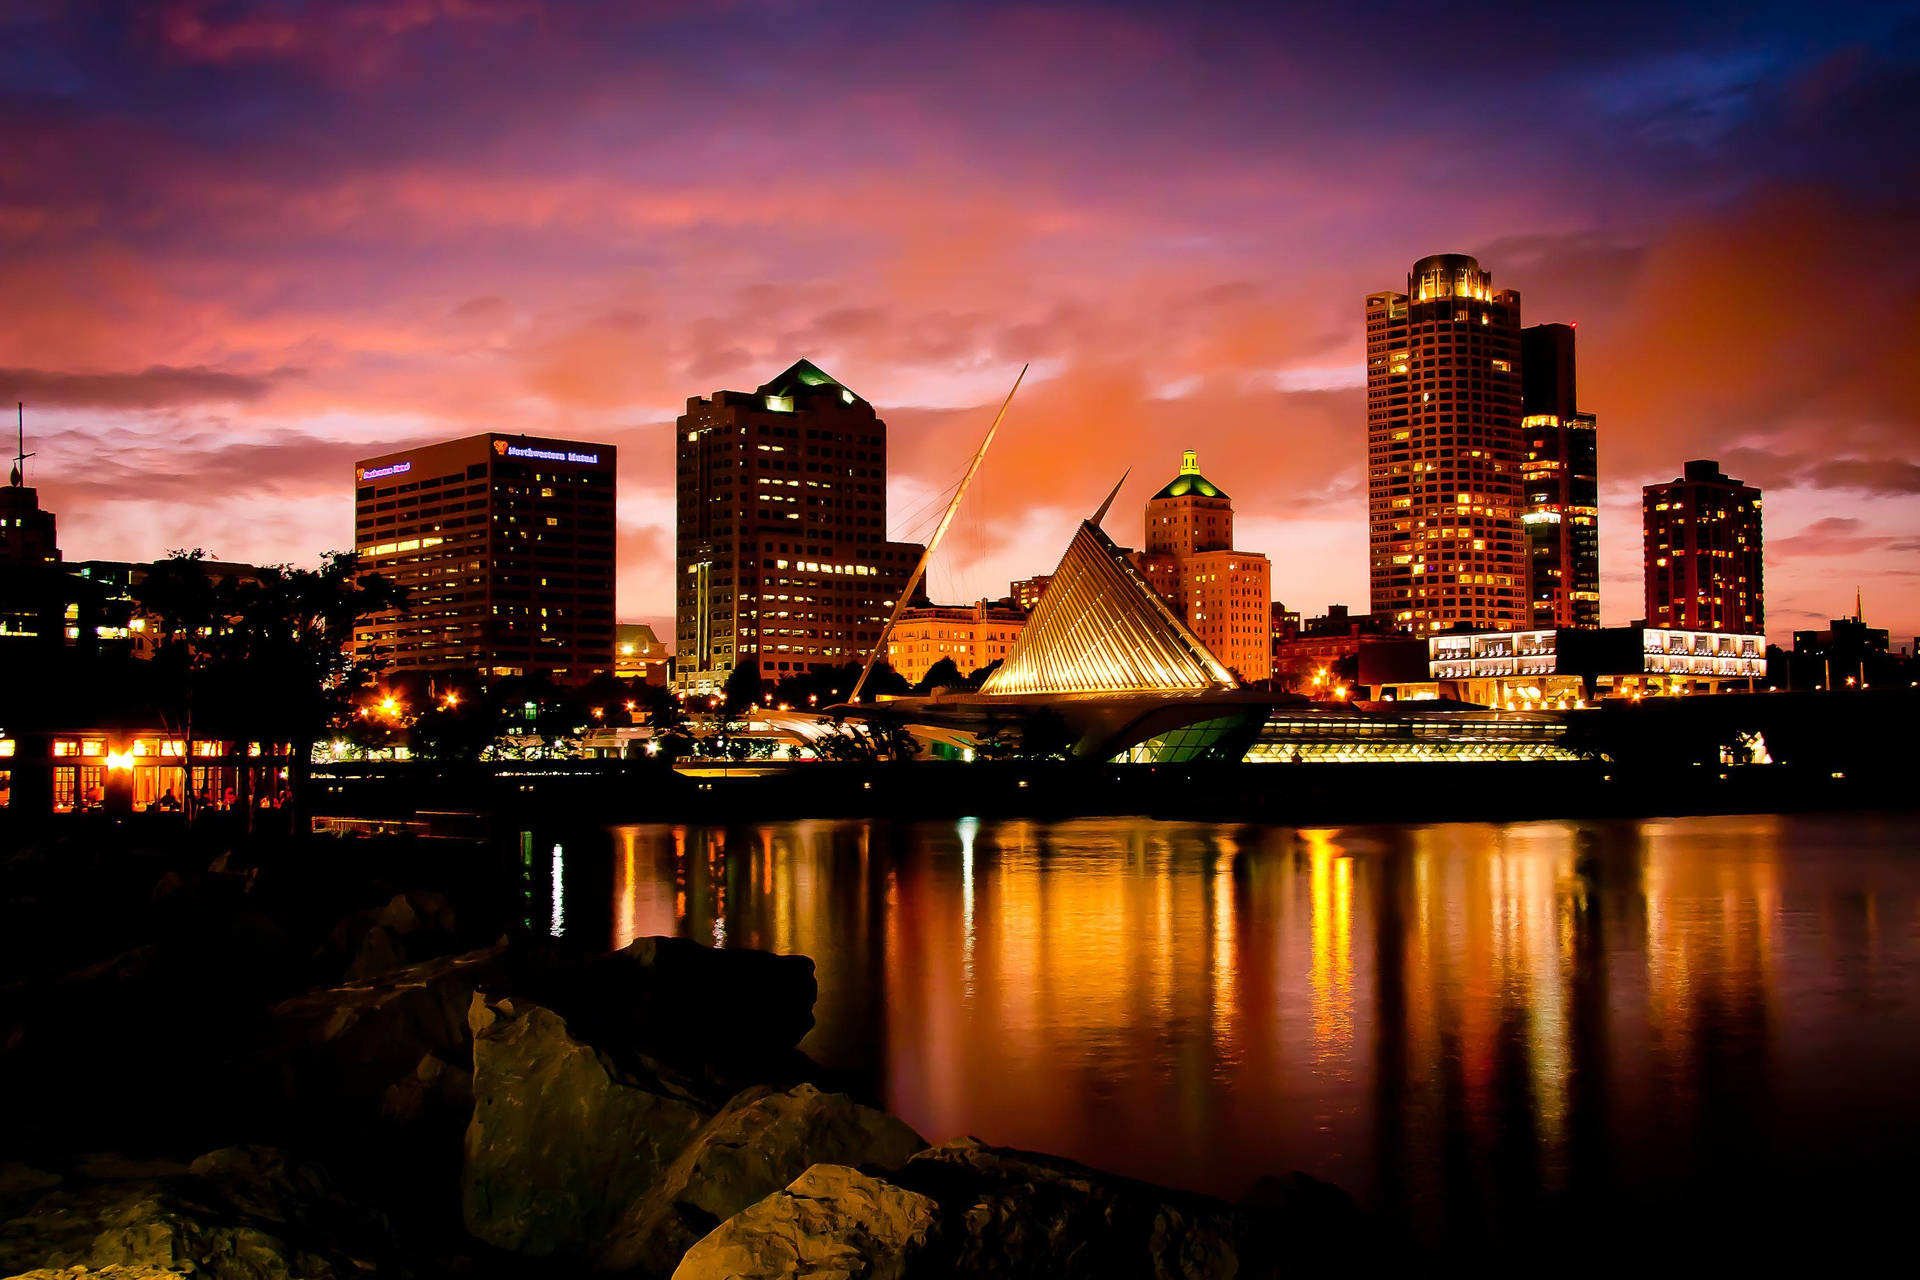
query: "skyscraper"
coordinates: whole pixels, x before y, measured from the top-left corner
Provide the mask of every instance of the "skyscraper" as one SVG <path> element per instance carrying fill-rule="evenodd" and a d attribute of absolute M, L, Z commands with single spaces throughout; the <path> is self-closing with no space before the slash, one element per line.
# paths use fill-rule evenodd
<path fill-rule="evenodd" d="M 1529 623 L 1526 548 L 1522 528 L 1520 295 L 1510 290 L 1493 293 L 1490 276 L 1471 256 L 1452 254 L 1421 258 L 1408 278 L 1407 291 L 1370 294 L 1366 301 L 1368 360 L 1368 453 L 1371 610 L 1418 634 L 1441 631 L 1461 622 L 1478 629 L 1512 629 Z"/>
<path fill-rule="evenodd" d="M 863 660 L 875 644 L 922 547 L 886 538 L 886 425 L 869 403 L 803 359 L 754 392 L 718 391 L 711 398 L 692 397 L 677 423 L 676 686 L 695 694 L 716 691 L 737 663 L 757 662 L 763 682 Z"/>
<path fill-rule="evenodd" d="M 1522 330 L 1523 446 L 1521 473 L 1525 501 L 1521 516 L 1528 552 L 1531 607 L 1529 626 L 1536 629 L 1599 626 L 1599 543 L 1597 531 L 1597 424 L 1594 415 L 1577 410 L 1574 327 L 1564 324 L 1545 324 Z"/>
<path fill-rule="evenodd" d="M 616 450 L 609 445 L 490 433 L 370 458 L 355 464 L 355 544 L 363 570 L 384 574 L 409 590 L 410 608 L 373 616 L 356 628 L 355 645 L 362 656 L 384 658 L 395 671 L 473 669 L 492 676 L 539 675 L 576 682 L 613 670 Z"/>
<path fill-rule="evenodd" d="M 1196 451 L 1185 451 L 1178 475 L 1148 501 L 1145 514 L 1145 550 L 1133 557 L 1147 580 L 1219 660 L 1245 681 L 1264 681 L 1272 673 L 1270 564 L 1263 554 L 1233 550 L 1233 510 L 1230 499 L 1199 472 Z"/>
<path fill-rule="evenodd" d="M 1643 487 L 1646 622 L 1650 627 L 1757 634 L 1764 632 L 1761 495 L 1758 489 L 1726 476 L 1712 459 L 1685 462 L 1683 477 Z"/>

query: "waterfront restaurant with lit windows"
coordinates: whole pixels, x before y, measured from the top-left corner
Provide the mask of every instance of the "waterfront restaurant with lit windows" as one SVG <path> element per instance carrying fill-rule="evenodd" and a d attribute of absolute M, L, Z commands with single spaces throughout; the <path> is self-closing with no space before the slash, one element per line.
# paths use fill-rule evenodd
<path fill-rule="evenodd" d="M 91 812 L 117 813 L 166 812 L 183 805 L 185 743 L 161 731 L 78 729 L 63 731 L 19 731 L 0 724 L 0 806 L 16 819 Z M 195 738 L 192 757 L 192 788 L 202 807 L 214 809 L 276 802 L 286 788 L 291 747 L 287 744 Z"/>
<path fill-rule="evenodd" d="M 1428 682 L 1390 686 L 1385 691 L 1398 698 L 1442 697 L 1485 706 L 1515 709 L 1574 708 L 1605 698 L 1626 698 L 1750 689 L 1766 676 L 1766 641 L 1763 635 L 1662 628 L 1636 624 L 1628 627 L 1443 633 L 1429 638 Z"/>

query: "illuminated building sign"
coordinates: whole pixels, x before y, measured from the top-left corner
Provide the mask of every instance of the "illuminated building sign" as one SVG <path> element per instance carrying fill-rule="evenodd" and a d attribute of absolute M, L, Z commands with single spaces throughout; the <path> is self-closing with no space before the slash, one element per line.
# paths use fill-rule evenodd
<path fill-rule="evenodd" d="M 359 479 L 363 481 L 380 479 L 407 473 L 411 468 L 411 462 L 400 462 L 380 467 L 368 468 L 360 468 Z"/>
<path fill-rule="evenodd" d="M 593 465 L 600 461 L 598 453 L 585 453 L 569 450 L 542 449 L 508 444 L 503 441 L 496 441 L 495 450 L 511 458 L 525 458 L 546 461 Z"/>

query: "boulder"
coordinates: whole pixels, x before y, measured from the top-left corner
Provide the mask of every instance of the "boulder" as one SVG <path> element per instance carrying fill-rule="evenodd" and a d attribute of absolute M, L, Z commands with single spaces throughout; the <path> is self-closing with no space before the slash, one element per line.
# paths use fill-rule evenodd
<path fill-rule="evenodd" d="M 581 965 L 555 969 L 519 992 L 563 1017 L 582 1039 L 609 1050 L 632 1049 L 687 1073 L 726 1081 L 715 1105 L 745 1085 L 796 1076 L 805 1066 L 793 1050 L 812 1027 L 817 986 L 812 959 L 747 949 L 716 949 L 682 938 L 642 937 L 622 949 Z"/>
<path fill-rule="evenodd" d="M 441 956 L 453 950 L 457 934 L 453 910 L 445 896 L 437 892 L 415 891 L 398 894 L 380 908 L 356 912 L 342 920 L 332 931 L 326 951 L 347 982 L 365 981 L 388 971 Z"/>
<path fill-rule="evenodd" d="M 576 1037 L 557 1013 L 526 1001 L 473 999 L 474 1112 L 465 1136 L 461 1185 L 463 1219 L 470 1234 L 494 1246 L 529 1256 L 582 1253 L 600 1240 L 668 1167 L 712 1115 L 712 1107 L 671 1079 L 663 1066 L 634 1053 L 616 1058 Z"/>
<path fill-rule="evenodd" d="M 43 1189 L 0 1226 L 0 1274 L 105 1274 L 126 1277 L 189 1275 L 217 1280 L 335 1280 L 381 1274 L 365 1248 L 385 1236 L 386 1226 L 357 1209 L 314 1171 L 266 1148 L 230 1148 L 209 1153 L 185 1167 L 97 1159 Z"/>
<path fill-rule="evenodd" d="M 737 1275 L 756 1277 L 838 1276 L 945 1277 L 957 1275 L 1116 1280 L 1205 1280 L 1276 1274 L 1271 1252 L 1242 1246 L 1243 1223 L 1234 1207 L 1209 1197 L 1169 1190 L 1094 1170 L 1064 1159 L 989 1146 L 966 1138 L 920 1152 L 894 1172 L 878 1176 L 832 1165 L 817 1165 L 790 1185 L 731 1217 L 687 1251 L 674 1280 Z"/>
<path fill-rule="evenodd" d="M 719 1223 L 792 1182 L 811 1166 L 829 1164 L 895 1169 L 927 1144 L 907 1124 L 885 1112 L 858 1104 L 846 1096 L 802 1084 L 783 1091 L 763 1086 L 744 1091 L 713 1117 L 645 1195 L 622 1217 L 598 1256 L 601 1270 L 665 1277 L 688 1250 Z"/>
<path fill-rule="evenodd" d="M 378 1113 L 393 1086 L 416 1076 L 424 1059 L 431 1056 L 464 1071 L 471 1060 L 468 1008 L 480 984 L 501 979 L 505 971 L 505 942 L 492 947 L 395 969 L 362 982 L 310 992 L 274 1006 L 269 1013 L 276 1026 L 287 1087 L 297 1101 L 321 1104 L 369 1116 Z"/>
<path fill-rule="evenodd" d="M 892 1280 L 909 1275 L 909 1263 L 923 1253 L 939 1212 L 933 1199 L 842 1165 L 820 1164 L 805 1171 L 787 1187 L 768 1196 L 731 1217 L 690 1248 L 673 1274 L 673 1280 L 778 1280 L 808 1277 L 826 1280 Z"/>
<path fill-rule="evenodd" d="M 1065 1159 L 984 1145 L 973 1139 L 962 1139 L 926 1150 L 909 1161 L 894 1181 L 939 1203 L 939 1226 L 931 1250 L 915 1263 L 914 1274 L 989 1274 L 1000 1276 L 1161 1280 L 1242 1277 L 1253 1272 L 1239 1245 L 1240 1224 L 1232 1206 L 1207 1196 L 1180 1192 L 1098 1171 Z"/>

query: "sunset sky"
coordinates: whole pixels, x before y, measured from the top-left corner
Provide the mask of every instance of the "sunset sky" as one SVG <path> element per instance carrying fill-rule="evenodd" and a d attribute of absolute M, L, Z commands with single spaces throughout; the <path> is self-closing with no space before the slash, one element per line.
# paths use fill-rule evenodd
<path fill-rule="evenodd" d="M 1132 466 L 1108 530 L 1137 542 L 1140 506 L 1190 448 L 1236 503 L 1238 545 L 1272 556 L 1274 597 L 1309 613 L 1366 602 L 1363 300 L 1431 252 L 1470 252 L 1522 298 L 1523 321 L 1578 323 L 1581 406 L 1600 418 L 1604 621 L 1641 616 L 1639 488 L 1705 456 L 1766 491 L 1767 629 L 1776 640 L 1866 602 L 1867 619 L 1911 645 L 1920 608 L 1920 4 L 1344 5 L 562 3 L 557 0 L 176 0 L 151 4 L 12 0 L 0 6 L 0 399 L 26 401 L 30 480 L 57 514 L 67 558 L 144 559 L 190 545 L 236 561 L 304 560 L 350 544 L 353 459 L 453 435 L 509 429 L 620 446 L 621 618 L 659 620 L 671 613 L 672 420 L 689 396 L 755 386 L 804 355 L 872 401 L 891 425 L 893 534 L 925 535 L 925 500 L 955 478 L 1022 362 L 1034 367 L 930 583 L 936 599 L 974 599 L 1053 566 L 1075 522 Z"/>

